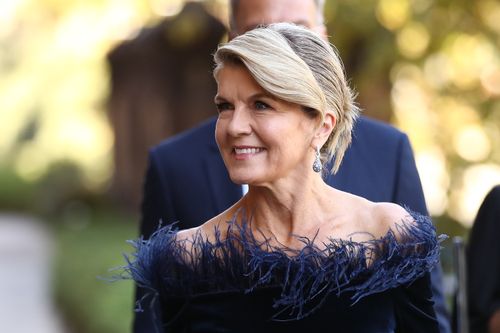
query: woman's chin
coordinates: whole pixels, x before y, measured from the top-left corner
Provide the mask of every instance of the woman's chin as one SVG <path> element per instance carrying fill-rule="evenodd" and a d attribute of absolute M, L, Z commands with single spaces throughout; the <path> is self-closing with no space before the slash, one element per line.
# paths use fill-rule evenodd
<path fill-rule="evenodd" d="M 236 173 L 230 173 L 230 178 L 233 183 L 240 185 L 244 184 L 253 185 L 258 183 L 258 179 L 253 175 Z"/>
<path fill-rule="evenodd" d="M 240 185 L 247 184 L 252 184 L 251 179 L 250 179 L 243 177 L 232 177 L 230 176 L 231 181 L 236 184 Z"/>

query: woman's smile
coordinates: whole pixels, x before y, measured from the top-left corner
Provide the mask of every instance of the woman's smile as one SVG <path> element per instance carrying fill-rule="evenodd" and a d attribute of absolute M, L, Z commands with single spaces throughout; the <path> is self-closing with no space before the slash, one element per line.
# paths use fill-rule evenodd
<path fill-rule="evenodd" d="M 260 147 L 248 146 L 235 146 L 233 149 L 233 154 L 236 160 L 247 160 L 265 151 L 265 148 Z"/>

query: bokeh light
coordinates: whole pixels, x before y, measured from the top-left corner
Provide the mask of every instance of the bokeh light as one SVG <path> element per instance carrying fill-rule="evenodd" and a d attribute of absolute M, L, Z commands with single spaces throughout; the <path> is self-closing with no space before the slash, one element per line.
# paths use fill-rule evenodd
<path fill-rule="evenodd" d="M 423 55 L 429 45 L 430 39 L 429 33 L 424 25 L 420 23 L 416 22 L 411 22 L 398 32 L 397 37 L 397 42 L 398 48 L 402 55 L 406 56 L 405 57 L 413 59 L 418 58 Z"/>
<path fill-rule="evenodd" d="M 448 57 L 444 52 L 438 52 L 433 54 L 429 55 L 425 61 L 423 69 L 425 78 L 430 87 L 436 90 L 441 90 L 447 87 L 451 81 L 452 75 L 452 70 L 450 61 Z"/>
<path fill-rule="evenodd" d="M 491 144 L 488 137 L 483 128 L 479 125 L 469 125 L 467 124 L 456 132 L 453 140 L 454 148 L 460 157 L 470 162 L 479 162 L 487 158 L 491 150 Z"/>
<path fill-rule="evenodd" d="M 487 94 L 493 97 L 497 97 L 500 96 L 500 64 L 496 63 L 497 64 L 490 64 L 484 68 L 480 75 L 480 79 L 481 83 Z"/>
<path fill-rule="evenodd" d="M 474 35 L 463 33 L 458 33 L 450 35 L 445 42 L 444 48 L 444 52 L 448 54 L 452 64 L 452 81 L 459 89 L 470 89 L 475 87 L 484 68 L 492 63 L 495 58 L 495 49 L 491 43 L 483 35 Z"/>
<path fill-rule="evenodd" d="M 408 19 L 410 16 L 410 4 L 408 0 L 380 0 L 376 9 L 376 16 L 381 24 L 385 27 L 390 30 L 394 30 L 401 27 Z"/>
<path fill-rule="evenodd" d="M 421 178 L 427 206 L 430 214 L 434 216 L 441 216 L 446 210 L 448 204 L 447 191 L 450 184 L 449 171 L 447 166 L 446 157 L 443 151 L 439 147 L 435 146 L 418 152 L 416 155 L 416 162 Z"/>
<path fill-rule="evenodd" d="M 475 2 L 480 14 L 483 21 L 490 29 L 500 35 L 500 2 L 493 0 L 482 0 Z"/>
<path fill-rule="evenodd" d="M 491 189 L 493 184 L 500 184 L 500 166 L 497 164 L 477 164 L 467 168 L 459 175 L 459 181 L 460 185 L 451 193 L 450 200 L 450 204 L 448 208 L 448 213 L 458 221 L 467 226 L 471 226 L 478 209 L 487 194 Z"/>

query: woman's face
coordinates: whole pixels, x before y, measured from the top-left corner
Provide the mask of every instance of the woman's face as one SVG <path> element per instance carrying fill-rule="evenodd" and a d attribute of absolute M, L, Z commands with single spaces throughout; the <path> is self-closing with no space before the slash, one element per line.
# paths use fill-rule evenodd
<path fill-rule="evenodd" d="M 314 149 L 312 143 L 315 132 L 317 120 L 304 112 L 299 105 L 280 100 L 272 96 L 260 87 L 243 65 L 224 65 L 217 74 L 218 92 L 215 99 L 219 114 L 216 127 L 216 140 L 232 181 L 239 184 L 262 185 L 290 177 L 301 179 L 307 172 L 311 172 L 314 158 Z"/>

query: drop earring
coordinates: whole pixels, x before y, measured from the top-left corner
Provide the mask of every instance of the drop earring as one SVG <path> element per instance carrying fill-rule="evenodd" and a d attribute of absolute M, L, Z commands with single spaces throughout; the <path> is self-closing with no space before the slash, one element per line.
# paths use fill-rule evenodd
<path fill-rule="evenodd" d="M 316 146 L 316 154 L 314 162 L 312 167 L 314 172 L 319 173 L 322 171 L 322 165 L 320 157 L 320 150 L 318 146 Z"/>

